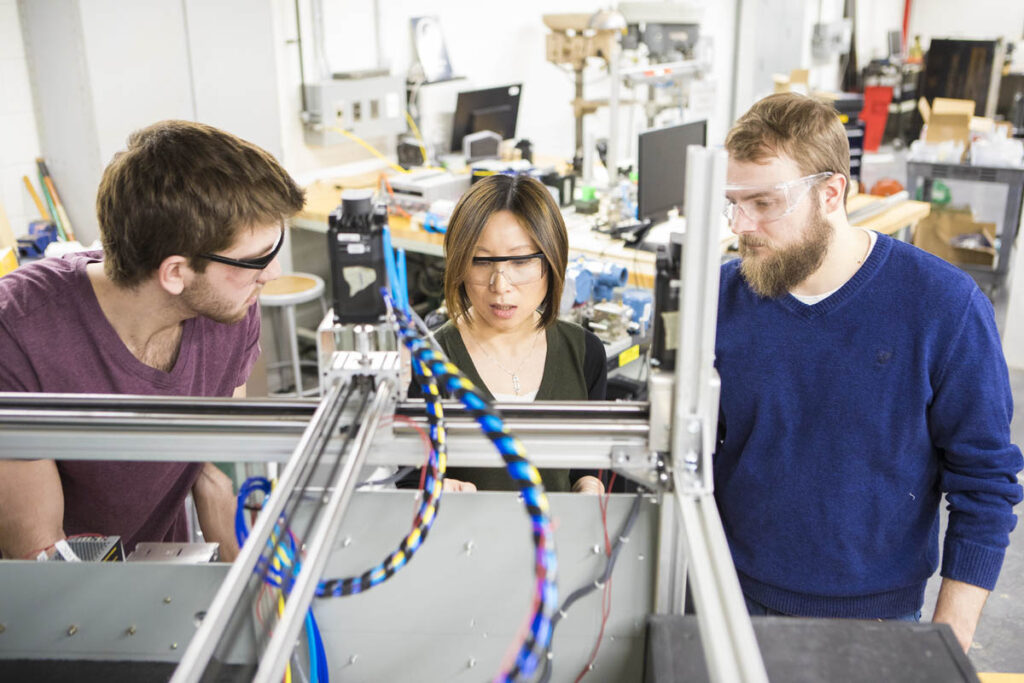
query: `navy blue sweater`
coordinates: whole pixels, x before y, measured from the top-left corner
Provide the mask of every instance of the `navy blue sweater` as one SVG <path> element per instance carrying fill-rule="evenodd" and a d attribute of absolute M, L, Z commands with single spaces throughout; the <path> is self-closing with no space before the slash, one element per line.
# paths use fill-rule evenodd
<path fill-rule="evenodd" d="M 938 565 L 939 498 L 946 491 L 950 516 L 943 548 L 942 576 L 993 589 L 1016 518 L 1011 507 L 1023 497 L 1015 475 L 1022 467 L 1021 451 L 1009 441 L 1012 401 L 1007 371 L 990 303 L 966 273 L 910 245 L 881 236 L 867 261 L 838 292 L 810 307 L 791 296 L 768 300 L 751 292 L 734 261 L 722 266 L 716 356 L 722 381 L 720 439 L 714 462 L 716 498 L 744 593 L 761 603 L 788 614 L 825 617 L 891 617 L 921 609 L 925 583 Z"/>

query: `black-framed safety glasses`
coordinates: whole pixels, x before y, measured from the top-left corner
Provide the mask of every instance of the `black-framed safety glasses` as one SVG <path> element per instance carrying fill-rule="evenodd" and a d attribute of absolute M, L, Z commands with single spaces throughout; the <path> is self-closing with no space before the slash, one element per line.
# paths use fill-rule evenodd
<path fill-rule="evenodd" d="M 197 257 L 219 263 L 241 268 L 256 270 L 262 270 L 267 268 L 278 254 L 282 247 L 285 239 L 285 229 L 282 225 L 279 238 L 273 249 L 266 255 L 250 259 L 235 259 L 211 253 L 206 253 L 198 254 Z"/>

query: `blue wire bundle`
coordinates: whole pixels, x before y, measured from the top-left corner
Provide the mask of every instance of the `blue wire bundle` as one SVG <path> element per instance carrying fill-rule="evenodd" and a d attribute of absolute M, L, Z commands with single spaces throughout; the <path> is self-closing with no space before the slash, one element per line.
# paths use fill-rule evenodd
<path fill-rule="evenodd" d="M 413 530 L 403 539 L 398 548 L 377 565 L 358 576 L 322 581 L 315 592 L 318 597 L 339 597 L 360 593 L 383 582 L 408 563 L 425 540 L 437 515 L 442 492 L 447 460 L 446 437 L 443 420 L 443 409 L 436 380 L 430 371 L 414 363 L 414 367 L 425 398 L 432 446 L 428 462 L 428 472 L 424 484 L 424 495 L 413 524 Z"/>
<path fill-rule="evenodd" d="M 499 675 L 498 680 L 511 681 L 532 676 L 551 644 L 553 616 L 557 607 L 557 563 L 548 500 L 539 472 L 526 458 L 523 444 L 508 432 L 501 417 L 456 366 L 450 363 L 420 335 L 406 310 L 384 290 L 383 295 L 397 318 L 400 337 L 412 354 L 412 367 L 425 397 L 432 447 L 428 462 L 429 472 L 424 485 L 425 496 L 417 513 L 412 532 L 381 563 L 358 576 L 324 581 L 316 589 L 317 597 L 340 596 L 356 594 L 380 584 L 408 563 L 425 539 L 437 515 L 446 468 L 447 453 L 445 443 L 446 436 L 438 381 L 470 411 L 485 434 L 492 442 L 505 462 L 507 472 L 518 485 L 532 523 L 535 554 L 536 594 L 529 635 L 523 643 L 510 670 Z M 261 490 L 269 494 L 270 486 L 266 479 L 246 480 L 239 494 L 239 504 L 236 516 L 236 531 L 241 546 L 245 540 L 244 501 L 253 490 Z M 326 676 L 327 668 L 319 633 L 311 610 L 307 617 L 307 634 L 312 632 L 310 662 L 317 662 L 316 670 Z M 293 538 L 289 537 L 288 544 L 281 546 L 294 572 L 298 572 L 297 552 Z M 280 587 L 282 575 L 270 563 L 266 580 L 272 585 Z"/>
<path fill-rule="evenodd" d="M 309 650 L 310 678 L 311 683 L 329 682 L 329 673 L 325 650 L 319 628 L 311 608 L 305 617 L 305 628 Z M 270 495 L 271 485 L 268 479 L 260 477 L 251 477 L 242 484 L 238 494 L 235 519 L 235 535 L 240 548 L 248 537 L 248 531 L 245 521 L 245 504 L 251 493 L 261 490 L 266 496 Z M 289 570 L 290 575 L 298 574 L 301 564 L 297 559 L 298 550 L 293 536 L 289 531 L 287 543 L 281 543 L 280 550 L 284 557 L 280 564 Z M 259 572 L 266 566 L 267 572 L 265 580 L 268 585 L 279 588 L 286 584 L 290 586 L 283 572 L 268 558 L 261 558 L 254 571 Z M 272 552 L 277 552 L 272 541 L 268 539 L 268 545 Z M 275 536 L 281 533 L 279 524 L 275 529 Z"/>
<path fill-rule="evenodd" d="M 549 647 L 552 634 L 552 618 L 557 608 L 557 563 L 548 502 L 539 471 L 525 458 L 525 449 L 521 442 L 508 432 L 501 417 L 456 366 L 445 360 L 440 352 L 432 348 L 418 331 L 405 311 L 397 307 L 394 311 L 399 324 L 399 334 L 413 357 L 413 368 L 423 372 L 429 372 L 443 383 L 447 391 L 471 412 L 484 433 L 492 442 L 505 462 L 507 471 L 517 484 L 532 522 L 535 548 L 536 607 L 531 619 L 530 634 L 521 647 L 513 667 L 499 676 L 499 680 L 508 681 L 531 676 Z"/>

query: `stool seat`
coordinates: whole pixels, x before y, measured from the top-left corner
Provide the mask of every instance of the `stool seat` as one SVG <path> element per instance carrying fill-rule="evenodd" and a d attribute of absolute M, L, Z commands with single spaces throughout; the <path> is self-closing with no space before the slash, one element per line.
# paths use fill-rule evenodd
<path fill-rule="evenodd" d="M 284 326 L 284 336 L 278 341 L 286 343 L 290 358 L 279 362 L 268 363 L 268 368 L 291 367 L 295 388 L 294 395 L 300 396 L 319 393 L 319 380 L 316 387 L 304 389 L 302 381 L 302 365 L 317 366 L 315 362 L 305 361 L 300 358 L 298 345 L 295 308 L 301 304 L 314 301 L 319 301 L 322 313 L 326 314 L 327 306 L 324 298 L 325 286 L 324 280 L 317 275 L 306 273 L 289 273 L 265 284 L 259 296 L 259 303 L 264 307 L 275 307 L 278 311 L 277 317 Z"/>
<path fill-rule="evenodd" d="M 300 304 L 315 300 L 323 295 L 325 288 L 324 280 L 317 275 L 302 273 L 292 273 L 294 274 L 283 275 L 267 283 L 263 288 L 259 296 L 261 305 L 272 306 L 284 306 Z"/>

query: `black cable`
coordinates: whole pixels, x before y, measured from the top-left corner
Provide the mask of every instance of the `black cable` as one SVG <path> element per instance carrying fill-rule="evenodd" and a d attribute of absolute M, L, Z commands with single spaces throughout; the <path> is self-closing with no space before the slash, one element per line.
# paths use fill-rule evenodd
<path fill-rule="evenodd" d="M 640 506 L 646 491 L 641 488 L 635 496 L 627 518 L 620 531 L 606 563 L 604 572 L 600 578 L 572 592 L 555 613 L 552 619 L 551 626 L 552 634 L 550 639 L 553 644 L 554 631 L 560 621 L 566 614 L 568 609 L 577 601 L 594 591 L 604 587 L 611 576 L 622 545 L 629 541 L 629 535 L 638 515 Z M 544 668 L 539 683 L 548 683 L 552 670 L 550 651 L 544 662 Z"/>

